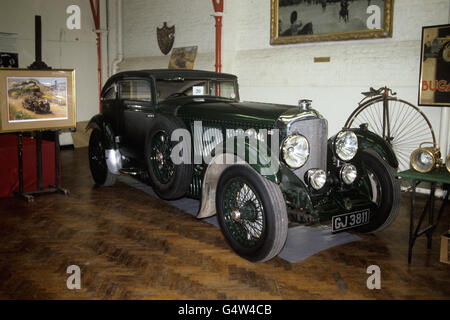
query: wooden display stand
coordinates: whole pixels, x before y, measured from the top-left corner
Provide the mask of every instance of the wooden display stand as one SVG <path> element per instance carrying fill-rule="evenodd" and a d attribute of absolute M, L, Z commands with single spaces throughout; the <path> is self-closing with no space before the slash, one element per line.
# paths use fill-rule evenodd
<path fill-rule="evenodd" d="M 60 155 L 59 134 L 59 130 L 55 130 L 54 135 L 55 139 L 54 143 L 55 169 L 55 184 L 43 190 L 42 163 L 42 143 L 41 132 L 37 132 L 36 145 L 36 160 L 37 168 L 36 166 L 37 178 L 37 190 L 28 192 L 24 192 L 23 163 L 23 148 L 22 141 L 23 133 L 18 133 L 18 170 L 19 190 L 14 192 L 14 196 L 20 197 L 30 202 L 34 201 L 34 196 L 37 195 L 57 192 L 63 194 L 68 195 L 69 191 L 60 187 Z"/>

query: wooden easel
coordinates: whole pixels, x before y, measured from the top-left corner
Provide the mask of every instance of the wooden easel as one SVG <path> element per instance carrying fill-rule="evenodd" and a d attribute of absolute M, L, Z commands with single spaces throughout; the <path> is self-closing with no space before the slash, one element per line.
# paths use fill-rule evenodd
<path fill-rule="evenodd" d="M 60 155 L 59 130 L 53 130 L 54 134 L 55 170 L 55 184 L 46 189 L 43 189 L 42 174 L 42 131 L 35 131 L 36 145 L 36 163 L 37 179 L 38 187 L 36 191 L 24 192 L 23 171 L 23 132 L 17 133 L 18 139 L 18 160 L 19 190 L 14 192 L 15 196 L 20 197 L 30 202 L 34 201 L 34 196 L 36 195 L 59 192 L 66 195 L 70 194 L 68 190 L 60 187 Z M 47 70 L 52 68 L 42 61 L 42 53 L 41 20 L 41 16 L 35 16 L 35 61 L 27 68 L 33 70 Z"/>

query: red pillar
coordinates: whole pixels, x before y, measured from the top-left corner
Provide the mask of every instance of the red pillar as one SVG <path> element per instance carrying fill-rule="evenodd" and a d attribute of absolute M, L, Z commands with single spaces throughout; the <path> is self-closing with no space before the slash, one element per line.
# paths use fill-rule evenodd
<path fill-rule="evenodd" d="M 216 72 L 221 72 L 222 70 L 221 48 L 222 38 L 222 17 L 224 6 L 224 0 L 212 0 L 215 13 L 214 17 L 216 22 L 216 59 L 215 64 Z"/>
<path fill-rule="evenodd" d="M 100 21 L 100 9 L 99 0 L 96 0 L 95 8 L 94 5 L 93 0 L 90 0 L 90 5 L 96 31 L 97 52 L 98 64 L 98 72 L 99 94 L 99 111 L 101 114 L 101 102 L 102 80 L 102 69 L 101 48 L 101 42 Z"/>

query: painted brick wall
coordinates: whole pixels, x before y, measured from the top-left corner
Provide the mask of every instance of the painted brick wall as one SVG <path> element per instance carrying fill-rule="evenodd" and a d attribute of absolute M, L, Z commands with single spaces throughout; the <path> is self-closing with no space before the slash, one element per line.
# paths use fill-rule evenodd
<path fill-rule="evenodd" d="M 313 43 L 282 46 L 269 45 L 270 19 L 270 0 L 225 0 L 223 39 L 223 71 L 238 74 L 242 100 L 248 100 L 294 104 L 301 98 L 311 98 L 316 108 L 329 120 L 329 133 L 333 134 L 340 129 L 361 98 L 360 92 L 371 87 L 390 86 L 398 92 L 399 97 L 416 104 L 419 78 L 421 26 L 449 23 L 450 0 L 394 0 L 394 31 L 393 38 L 370 40 Z M 176 25 L 175 47 L 198 45 L 199 51 L 195 68 L 214 70 L 214 29 L 213 8 L 210 0 L 126 0 L 123 11 L 125 60 L 120 66 L 121 70 L 148 68 L 167 68 L 169 57 L 162 55 L 157 44 L 156 27 L 167 21 L 169 25 Z M 438 135 L 440 123 L 440 108 L 423 108 Z M 331 63 L 313 63 L 314 57 L 330 56 Z"/>

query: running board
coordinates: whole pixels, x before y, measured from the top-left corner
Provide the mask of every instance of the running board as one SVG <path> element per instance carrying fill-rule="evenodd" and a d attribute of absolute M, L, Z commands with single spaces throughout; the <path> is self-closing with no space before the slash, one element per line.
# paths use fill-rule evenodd
<path fill-rule="evenodd" d="M 142 171 L 141 169 L 135 168 L 123 168 L 118 171 L 122 174 L 124 174 L 134 176 L 135 176 L 139 175 Z"/>

